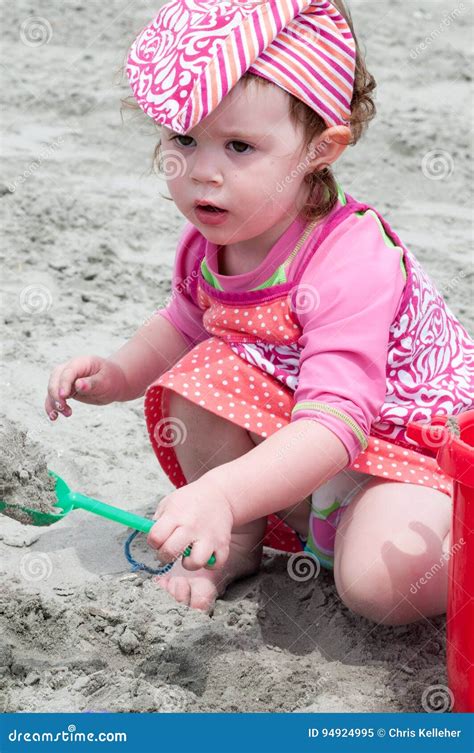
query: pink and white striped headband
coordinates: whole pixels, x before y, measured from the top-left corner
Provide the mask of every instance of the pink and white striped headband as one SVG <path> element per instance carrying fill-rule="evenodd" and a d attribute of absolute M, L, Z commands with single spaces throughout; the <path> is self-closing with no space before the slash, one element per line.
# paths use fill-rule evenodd
<path fill-rule="evenodd" d="M 157 16 L 137 37 L 130 49 L 126 68 L 133 95 L 145 113 L 164 126 L 184 135 L 215 109 L 221 101 L 247 71 L 269 80 L 304 102 L 319 114 L 328 126 L 348 123 L 353 90 L 356 52 L 354 39 L 345 18 L 326 0 L 249 0 L 243 3 L 236 0 L 172 0 L 163 6 Z"/>

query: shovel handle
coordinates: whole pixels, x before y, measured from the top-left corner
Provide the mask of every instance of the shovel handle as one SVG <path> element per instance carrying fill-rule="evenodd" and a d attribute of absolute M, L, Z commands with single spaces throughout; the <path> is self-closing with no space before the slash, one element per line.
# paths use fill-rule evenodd
<path fill-rule="evenodd" d="M 149 533 L 151 529 L 156 521 L 145 518 L 86 496 L 77 492 L 71 492 L 69 499 L 73 503 L 73 507 L 83 509 L 95 514 L 145 533 Z"/>
<path fill-rule="evenodd" d="M 80 508 L 126 526 L 142 532 L 148 534 L 157 521 L 145 518 L 92 498 L 86 496 L 78 492 L 70 492 L 69 499 L 74 508 Z M 208 565 L 212 566 L 216 560 L 214 553 L 208 561 Z M 189 556 L 192 547 L 187 547 L 182 556 Z"/>

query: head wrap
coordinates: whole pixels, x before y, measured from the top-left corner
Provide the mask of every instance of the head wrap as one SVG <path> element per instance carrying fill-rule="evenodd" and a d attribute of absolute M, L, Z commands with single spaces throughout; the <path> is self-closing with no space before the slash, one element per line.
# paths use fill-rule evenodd
<path fill-rule="evenodd" d="M 327 125 L 348 124 L 353 88 L 355 64 L 355 42 L 346 20 L 328 0 L 250 0 L 246 2 L 235 0 L 172 0 L 163 6 L 156 17 L 138 36 L 130 48 L 126 69 L 134 97 L 146 114 L 177 133 L 185 134 L 212 112 L 247 71 L 267 79 L 304 102 L 321 116 Z"/>

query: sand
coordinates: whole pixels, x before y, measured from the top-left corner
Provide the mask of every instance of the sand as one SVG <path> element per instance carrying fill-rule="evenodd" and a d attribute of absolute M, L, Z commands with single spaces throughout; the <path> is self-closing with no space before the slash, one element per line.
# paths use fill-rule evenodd
<path fill-rule="evenodd" d="M 148 172 L 157 129 L 142 116 L 120 120 L 119 103 L 129 91 L 119 72 L 128 45 L 154 11 L 148 1 L 75 2 L 2 2 L 3 183 L 0 188 L 3 278 L 2 338 L 5 343 L 1 367 L 3 412 L 43 448 L 49 468 L 59 473 L 74 490 L 147 516 L 172 488 L 157 464 L 146 436 L 142 400 L 102 407 L 72 402 L 73 416 L 50 425 L 43 408 L 49 373 L 55 365 L 81 353 L 110 354 L 168 298 L 174 249 L 184 221 L 166 195 L 165 183 Z M 3 590 L 0 624 L 1 709 L 11 711 L 113 710 L 118 711 L 419 711 L 426 707 L 426 689 L 446 684 L 444 643 L 445 625 L 442 617 L 396 628 L 377 626 L 342 607 L 329 572 L 296 584 L 287 571 L 287 556 L 267 552 L 260 574 L 232 586 L 211 616 L 190 611 L 159 590 L 146 575 L 131 573 L 122 551 L 128 530 L 79 510 L 44 530 L 1 517 L 0 555 Z M 354 0 L 352 7 L 358 35 L 378 84 L 378 117 L 361 143 L 342 157 L 335 174 L 347 192 L 378 207 L 427 269 L 464 325 L 473 333 L 470 268 L 472 163 L 469 144 L 470 18 L 467 2 L 448 10 L 440 0 L 422 0 L 416 4 Z M 141 539 L 133 551 L 154 565 Z M 31 15 L 43 19 L 32 31 Z"/>
<path fill-rule="evenodd" d="M 5 515 L 25 524 L 32 524 L 33 520 L 30 514 L 25 509 L 41 513 L 58 513 L 53 508 L 56 501 L 55 488 L 55 481 L 48 473 L 46 458 L 40 445 L 29 438 L 27 432 L 22 430 L 11 421 L 1 416 L 0 421 L 0 500 L 7 506 L 0 511 Z"/>

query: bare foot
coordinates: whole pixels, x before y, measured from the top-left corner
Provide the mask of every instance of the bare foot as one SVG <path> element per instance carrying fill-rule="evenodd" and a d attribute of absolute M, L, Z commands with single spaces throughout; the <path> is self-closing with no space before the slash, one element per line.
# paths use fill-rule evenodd
<path fill-rule="evenodd" d="M 262 542 L 266 526 L 266 518 L 253 522 L 232 533 L 231 539 L 230 554 L 226 563 L 221 569 L 210 569 L 204 568 L 192 571 L 185 569 L 180 561 L 176 562 L 170 572 L 162 576 L 157 576 L 153 579 L 157 585 L 170 593 L 176 601 L 206 612 L 210 612 L 217 598 L 223 595 L 228 585 L 239 578 L 258 572 L 261 560 L 263 546 Z"/>

